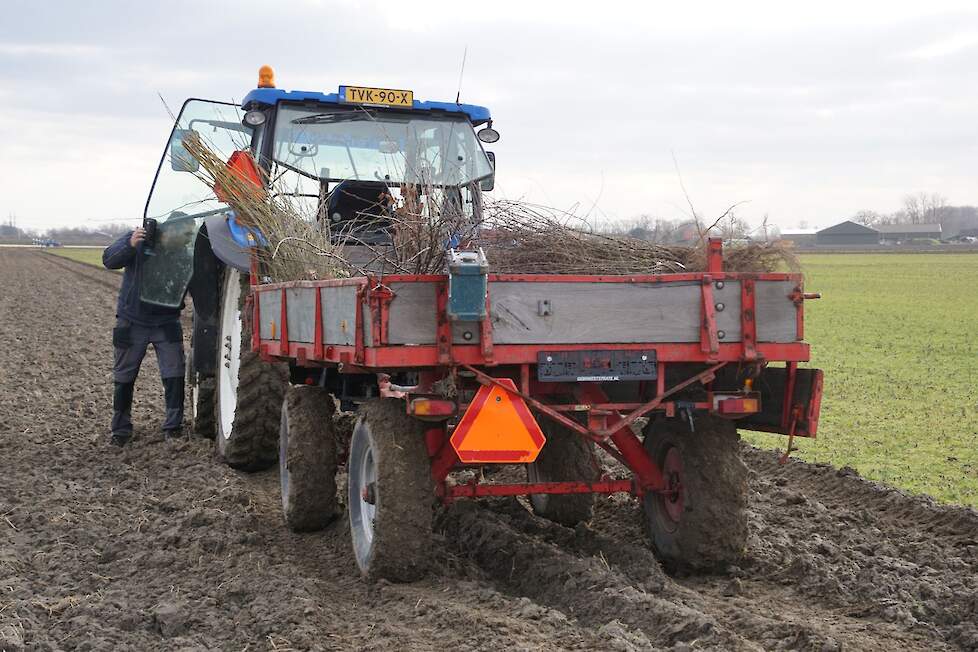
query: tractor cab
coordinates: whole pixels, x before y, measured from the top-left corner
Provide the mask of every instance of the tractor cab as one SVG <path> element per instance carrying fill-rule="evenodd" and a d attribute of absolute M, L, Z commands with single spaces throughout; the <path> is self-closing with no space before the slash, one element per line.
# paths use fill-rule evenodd
<path fill-rule="evenodd" d="M 262 238 L 238 226 L 228 205 L 202 179 L 201 163 L 183 145 L 188 137 L 199 138 L 215 156 L 233 165 L 245 163 L 261 169 L 253 176 L 272 193 L 287 195 L 299 213 L 319 222 L 336 241 L 370 246 L 389 241 L 391 222 L 399 212 L 455 212 L 460 220 L 478 220 L 480 192 L 493 189 L 494 158 L 481 144 L 498 141 L 488 108 L 467 104 L 415 100 L 413 91 L 349 86 L 340 86 L 336 93 L 275 89 L 273 73 L 263 67 L 257 88 L 249 92 L 239 105 L 194 99 L 185 102 L 177 119 L 146 206 L 145 218 L 156 220 L 161 237 L 171 230 L 194 233 L 180 248 L 156 251 L 142 293 L 142 300 L 161 305 L 178 306 L 192 274 L 197 234 L 204 228 L 215 256 L 224 264 L 246 272 L 247 250 Z"/>
<path fill-rule="evenodd" d="M 141 300 L 158 305 L 179 307 L 188 289 L 193 299 L 193 335 L 190 371 L 195 431 L 216 436 L 220 452 L 228 461 L 234 457 L 232 432 L 239 432 L 234 418 L 239 400 L 238 375 L 249 340 L 242 336 L 241 309 L 247 289 L 251 248 L 268 243 L 260 232 L 241 225 L 220 191 L 207 183 L 207 165 L 222 165 L 261 186 L 271 195 L 285 195 L 297 213 L 327 229 L 332 240 L 346 247 L 376 248 L 392 241 L 392 224 L 408 215 L 421 219 L 436 212 L 443 220 L 446 212 L 477 224 L 481 215 L 480 192 L 493 189 L 495 158 L 482 147 L 499 139 L 487 107 L 451 102 L 420 101 L 412 91 L 341 85 L 335 93 L 276 89 L 273 72 L 266 66 L 260 70 L 258 86 L 246 94 L 240 104 L 190 99 L 183 104 L 163 153 L 143 217 L 156 222 L 156 238 L 146 250 L 140 290 Z M 205 144 L 211 161 L 198 160 L 185 146 L 192 140 Z M 279 409 L 269 397 L 269 414 Z"/>

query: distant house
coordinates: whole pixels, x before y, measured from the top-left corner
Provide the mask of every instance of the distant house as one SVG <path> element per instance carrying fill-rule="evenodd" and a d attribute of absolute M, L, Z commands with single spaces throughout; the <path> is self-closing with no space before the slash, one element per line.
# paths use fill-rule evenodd
<path fill-rule="evenodd" d="M 935 239 L 940 240 L 942 235 L 942 229 L 940 224 L 934 223 L 927 224 L 902 224 L 882 225 L 877 228 L 881 235 L 881 240 L 885 242 L 906 242 L 913 239 Z"/>
<path fill-rule="evenodd" d="M 801 248 L 814 246 L 816 242 L 817 229 L 795 229 L 791 230 L 780 231 L 780 240 L 787 245 Z"/>
<path fill-rule="evenodd" d="M 693 245 L 699 242 L 701 238 L 700 235 L 699 227 L 695 221 L 687 221 L 676 226 L 671 237 L 671 241 L 676 244 L 687 245 Z"/>
<path fill-rule="evenodd" d="M 878 246 L 880 242 L 880 232 L 873 228 L 848 220 L 816 232 L 816 245 L 821 246 L 840 246 L 844 247 L 867 246 Z"/>

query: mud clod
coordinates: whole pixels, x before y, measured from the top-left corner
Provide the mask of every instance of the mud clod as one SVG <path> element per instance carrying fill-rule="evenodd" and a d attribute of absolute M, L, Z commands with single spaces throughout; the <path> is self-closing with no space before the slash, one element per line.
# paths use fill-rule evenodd
<path fill-rule="evenodd" d="M 185 612 L 185 607 L 174 603 L 163 603 L 154 609 L 152 614 L 154 624 L 164 638 L 172 638 L 180 635 L 187 631 L 188 625 L 188 621 Z"/>

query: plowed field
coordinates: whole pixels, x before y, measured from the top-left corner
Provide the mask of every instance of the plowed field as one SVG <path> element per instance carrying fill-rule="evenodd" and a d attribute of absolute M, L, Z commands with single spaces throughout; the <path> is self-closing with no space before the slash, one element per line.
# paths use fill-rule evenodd
<path fill-rule="evenodd" d="M 148 356 L 136 390 L 136 439 L 122 451 L 106 443 L 111 400 L 111 329 L 118 276 L 35 252 L 0 249 L 0 535 L 0 650 L 427 650 L 676 649 L 926 650 L 978 649 L 978 512 L 941 505 L 863 480 L 852 471 L 794 461 L 782 467 L 772 454 L 744 446 L 742 451 L 750 470 L 750 541 L 744 564 L 721 575 L 676 576 L 665 573 L 645 544 L 637 503 L 623 495 L 599 499 L 594 522 L 572 530 L 538 519 L 515 500 L 459 503 L 438 515 L 433 570 L 425 580 L 405 585 L 364 585 L 356 571 L 343 518 L 323 533 L 295 536 L 283 527 L 277 473 L 240 474 L 217 462 L 206 440 L 163 441 L 158 433 L 163 401 L 152 354 Z"/>

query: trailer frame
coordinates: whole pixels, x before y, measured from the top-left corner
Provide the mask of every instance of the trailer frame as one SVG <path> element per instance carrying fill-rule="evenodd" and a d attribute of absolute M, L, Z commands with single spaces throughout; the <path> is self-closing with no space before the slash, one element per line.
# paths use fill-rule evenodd
<path fill-rule="evenodd" d="M 466 466 L 450 442 L 451 419 L 469 408 L 465 400 L 454 401 L 455 409 L 431 418 L 425 437 L 436 495 L 445 503 L 464 497 L 623 492 L 638 496 L 651 492 L 673 497 L 682 491 L 682 477 L 670 477 L 651 457 L 634 431 L 642 418 L 657 412 L 669 417 L 686 414 L 692 427 L 692 413 L 703 411 L 731 418 L 746 418 L 749 414 L 722 414 L 724 407 L 759 398 L 751 385 L 769 363 L 784 362 L 787 376 L 783 394 L 780 423 L 756 424 L 757 429 L 789 435 L 788 453 L 795 436 L 815 437 L 822 391 L 821 372 L 816 370 L 808 395 L 799 398 L 795 392 L 798 363 L 810 360 L 809 345 L 803 341 L 804 301 L 820 295 L 805 292 L 800 273 L 743 273 L 723 271 L 722 242 L 709 239 L 705 272 L 643 275 L 560 275 L 488 274 L 488 282 L 531 283 L 549 282 L 584 283 L 698 284 L 700 288 L 700 334 L 698 342 L 594 343 L 582 344 L 501 344 L 494 341 L 490 314 L 492 291 L 486 292 L 486 316 L 479 325 L 479 343 L 461 344 L 454 342 L 448 307 L 449 280 L 447 275 L 374 275 L 340 279 L 260 283 L 260 262 L 252 255 L 250 320 L 261 324 L 261 294 L 279 293 L 279 310 L 270 337 L 262 337 L 261 328 L 252 328 L 252 348 L 268 361 L 287 361 L 306 369 L 333 369 L 340 374 L 377 374 L 380 396 L 405 398 L 410 413 L 413 399 L 443 401 L 433 386 L 447 377 L 474 386 L 498 386 L 545 417 L 593 442 L 632 471 L 631 479 L 603 477 L 595 481 L 488 483 L 475 478 L 460 485 L 450 481 L 449 474 Z M 556 349 L 562 351 L 655 351 L 656 380 L 640 383 L 639 401 L 613 401 L 598 382 L 543 382 L 532 377 L 540 355 Z M 355 287 L 356 305 L 352 344 L 325 343 L 321 292 L 315 292 L 315 320 L 312 342 L 290 340 L 288 297 L 288 289 Z M 392 284 L 407 282 L 433 283 L 436 287 L 436 336 L 433 344 L 399 345 L 389 343 Z M 795 304 L 796 342 L 758 342 L 755 286 L 763 281 L 790 281 L 793 288 L 787 298 Z M 714 291 L 730 280 L 740 282 L 740 342 L 724 342 L 718 326 Z M 718 371 L 733 368 L 744 381 L 740 388 L 715 388 Z M 415 371 L 420 382 L 408 387 L 392 387 L 389 374 L 393 371 Z M 666 371 L 676 364 L 697 368 L 668 385 Z M 702 400 L 680 400 L 684 389 L 700 392 Z M 582 417 L 583 423 L 567 415 Z"/>

